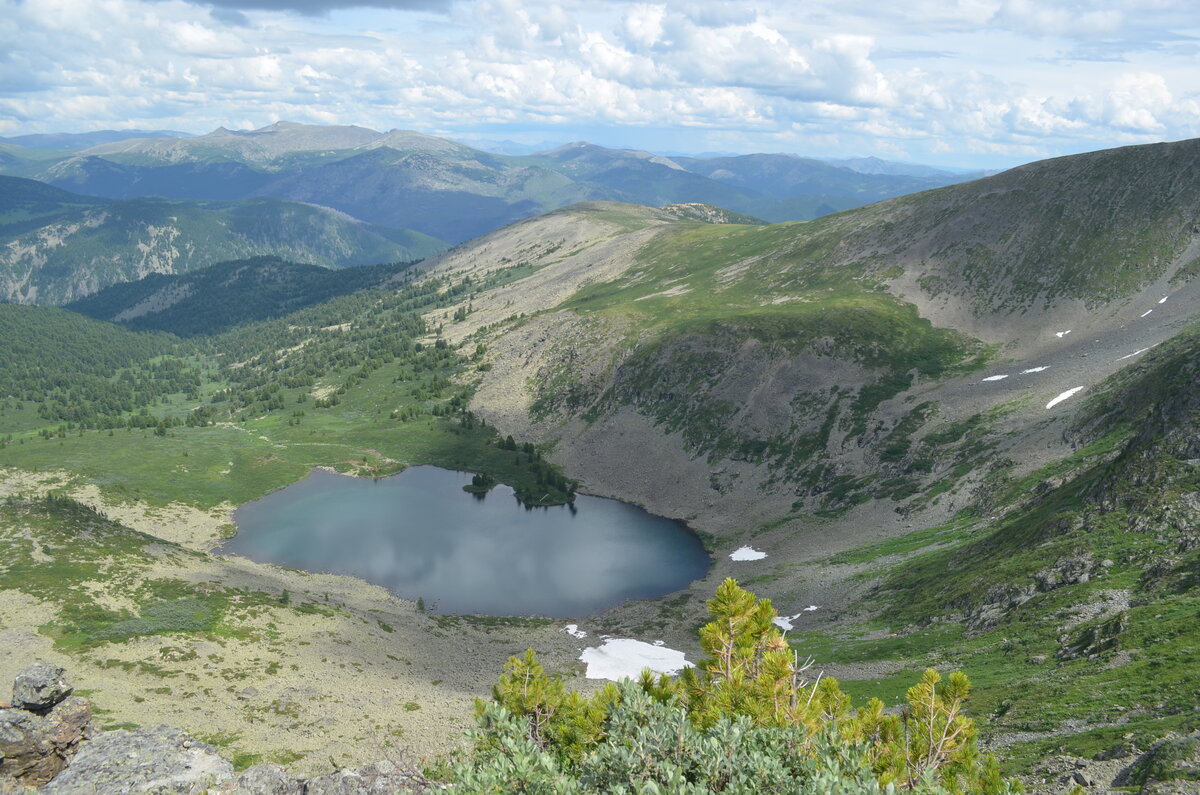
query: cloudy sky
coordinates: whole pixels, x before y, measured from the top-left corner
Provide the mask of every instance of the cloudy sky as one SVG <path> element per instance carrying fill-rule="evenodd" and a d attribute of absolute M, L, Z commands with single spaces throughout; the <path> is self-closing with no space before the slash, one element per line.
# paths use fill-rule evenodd
<path fill-rule="evenodd" d="M 999 168 L 1039 158 L 1120 145 L 1200 136 L 1200 7 L 1195 0 L 818 0 L 639 2 L 510 0 L 0 0 L 0 135 L 138 127 L 204 133 L 218 127 L 251 128 L 282 120 L 410 129 L 471 141 L 509 139 L 525 143 L 580 141 L 674 152 L 790 152 L 818 156 L 868 155 L 949 165 Z"/>

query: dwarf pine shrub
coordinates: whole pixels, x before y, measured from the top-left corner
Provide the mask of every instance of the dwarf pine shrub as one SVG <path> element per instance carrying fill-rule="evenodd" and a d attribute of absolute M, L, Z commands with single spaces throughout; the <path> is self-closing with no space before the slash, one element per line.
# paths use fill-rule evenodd
<path fill-rule="evenodd" d="M 808 670 L 771 621 L 776 615 L 769 600 L 759 600 L 727 578 L 707 605 L 712 620 L 700 630 L 700 643 L 707 657 L 678 677 L 644 672 L 640 680 L 607 685 L 589 699 L 567 689 L 561 680 L 546 674 L 532 650 L 509 660 L 489 702 L 478 702 L 473 751 L 449 764 L 447 771 L 453 792 L 608 793 L 824 793 L 850 795 L 907 792 L 997 795 L 1020 792 L 1018 784 L 1002 779 L 995 758 L 978 753 L 975 724 L 964 714 L 971 684 L 959 671 L 944 679 L 931 668 L 907 694 L 907 707 L 895 715 L 876 698 L 857 711 L 832 677 L 809 679 Z"/>

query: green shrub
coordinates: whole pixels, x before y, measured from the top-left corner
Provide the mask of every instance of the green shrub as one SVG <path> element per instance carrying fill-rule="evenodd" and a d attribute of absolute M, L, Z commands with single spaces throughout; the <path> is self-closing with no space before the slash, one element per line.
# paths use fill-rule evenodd
<path fill-rule="evenodd" d="M 559 678 L 546 675 L 532 650 L 509 660 L 489 702 L 477 702 L 477 727 L 473 752 L 447 765 L 452 792 L 637 793 L 888 793 L 899 791 L 996 795 L 1021 791 L 1016 783 L 1003 780 L 993 757 L 981 758 L 976 746 L 976 728 L 963 711 L 971 685 L 960 671 L 945 679 L 931 669 L 908 692 L 908 707 L 901 715 L 885 714 L 877 698 L 856 712 L 834 678 L 820 677 L 813 683 L 773 622 L 777 614 L 768 600 L 759 600 L 727 578 L 707 605 L 713 620 L 700 630 L 700 643 L 707 656 L 679 677 L 643 675 L 639 681 L 607 685 L 589 699 L 568 690 Z"/>

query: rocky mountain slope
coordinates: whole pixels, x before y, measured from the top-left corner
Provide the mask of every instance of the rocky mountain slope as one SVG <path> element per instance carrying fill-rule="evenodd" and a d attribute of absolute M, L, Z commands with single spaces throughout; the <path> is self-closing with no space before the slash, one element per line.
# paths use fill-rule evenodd
<path fill-rule="evenodd" d="M 30 180 L 0 176 L 0 299 L 28 303 L 65 303 L 115 283 L 132 281 L 152 273 L 181 273 L 220 261 L 268 253 L 327 267 L 337 267 L 419 259 L 445 248 L 439 241 L 413 231 L 371 226 L 324 208 L 272 199 L 231 202 L 191 202 L 144 199 L 115 201 L 80 196 Z"/>

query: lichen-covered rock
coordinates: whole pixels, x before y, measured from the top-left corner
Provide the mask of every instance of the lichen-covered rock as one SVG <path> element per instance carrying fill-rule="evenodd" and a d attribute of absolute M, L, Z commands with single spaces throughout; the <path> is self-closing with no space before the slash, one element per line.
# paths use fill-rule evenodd
<path fill-rule="evenodd" d="M 965 621 L 969 632 L 978 632 L 986 630 L 998 623 L 1011 611 L 1033 597 L 1036 592 L 1034 586 L 1030 585 L 1019 586 L 1014 583 L 991 587 L 985 594 L 980 604 L 966 614 Z"/>
<path fill-rule="evenodd" d="M 1060 560 L 1052 566 L 1037 572 L 1033 576 L 1039 591 L 1046 592 L 1065 586 L 1087 583 L 1091 579 L 1094 563 L 1090 555 L 1071 557 Z"/>
<path fill-rule="evenodd" d="M 213 747 L 193 739 L 178 729 L 159 726 L 134 730 L 119 730 L 105 733 L 83 745 L 69 766 L 41 790 L 48 795 L 93 795 L 97 793 L 190 793 L 224 789 L 235 779 L 232 764 L 218 756 Z"/>
<path fill-rule="evenodd" d="M 92 736 L 95 731 L 90 704 L 85 698 L 70 697 L 56 704 L 48 713 L 43 715 L 20 709 L 0 709 L 0 791 L 6 782 L 36 786 L 45 784 L 61 771 L 75 754 L 81 743 Z"/>
<path fill-rule="evenodd" d="M 304 782 L 292 776 L 281 766 L 269 763 L 254 766 L 241 773 L 225 792 L 238 795 L 303 795 L 305 788 Z"/>
<path fill-rule="evenodd" d="M 36 662 L 22 670 L 14 680 L 12 706 L 16 708 L 37 712 L 43 712 L 49 710 L 73 692 L 73 688 L 67 680 L 62 667 L 47 662 Z"/>
<path fill-rule="evenodd" d="M 1119 648 L 1121 635 L 1128 629 L 1130 621 L 1128 612 L 1124 611 L 1101 623 L 1086 628 L 1073 638 L 1065 636 L 1059 640 L 1065 645 L 1055 654 L 1058 659 L 1071 660 L 1085 657 L 1091 659 Z"/>
<path fill-rule="evenodd" d="M 384 761 L 365 767 L 341 770 L 308 780 L 304 791 L 306 795 L 391 795 L 395 793 L 402 795 L 415 795 L 434 789 L 418 769 Z"/>

